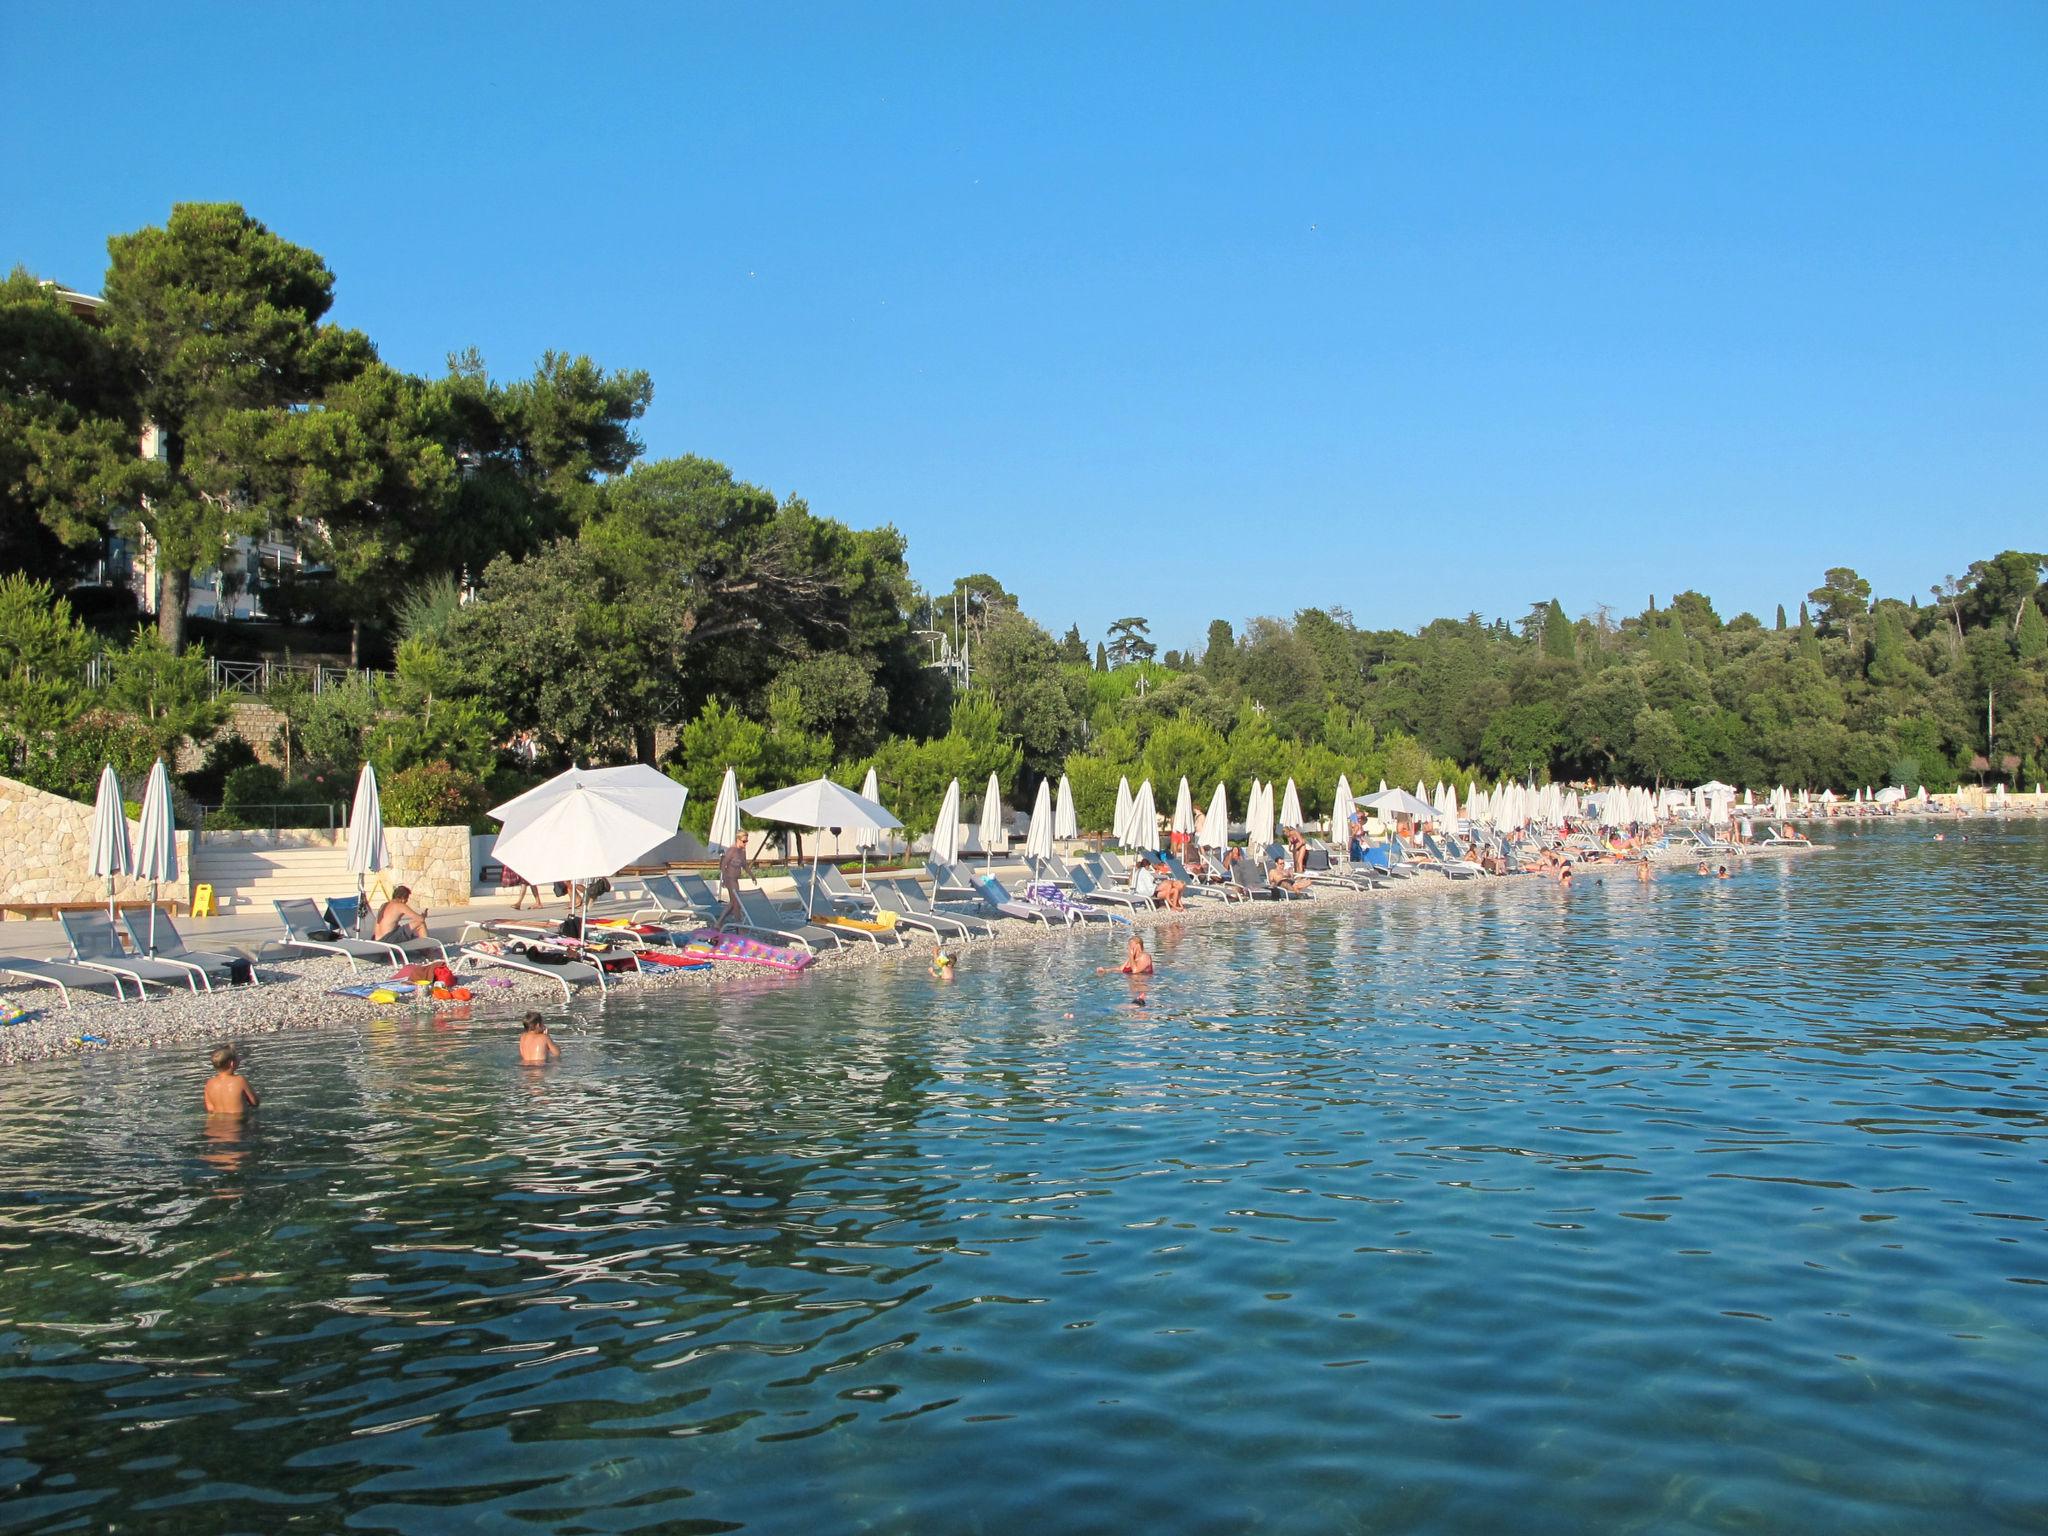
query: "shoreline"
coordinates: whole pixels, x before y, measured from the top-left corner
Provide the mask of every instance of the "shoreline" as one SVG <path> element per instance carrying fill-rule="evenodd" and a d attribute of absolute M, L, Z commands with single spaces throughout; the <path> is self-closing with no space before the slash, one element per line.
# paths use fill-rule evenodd
<path fill-rule="evenodd" d="M 28 1008 L 25 1018 L 0 1028 L 0 1070 L 64 1057 L 134 1049 L 181 1048 L 200 1053 L 221 1042 L 339 1026 L 361 1029 L 403 1019 L 466 1021 L 502 1019 L 510 1026 L 529 1007 L 552 1019 L 606 1002 L 592 987 L 579 990 L 566 1006 L 552 980 L 487 968 L 461 978 L 478 995 L 469 1002 L 375 1004 L 334 994 L 334 987 L 378 979 L 369 967 L 354 976 L 342 958 L 308 955 L 264 959 L 262 984 L 199 993 L 154 991 L 139 1003 L 81 997 L 67 1010 L 52 989 L 27 984 L 0 989 L 0 995 Z M 1255 920 L 1272 911 L 1343 907 L 1414 897 L 1431 891 L 1471 891 L 1507 884 L 1555 883 L 1550 877 L 1531 874 L 1454 880 L 1426 872 L 1370 891 L 1318 886 L 1313 903 L 1190 899 L 1184 910 L 1116 911 L 1130 922 L 1053 927 L 1020 921 L 1005 923 L 990 937 L 948 943 L 961 956 L 995 948 L 1107 938 L 1119 946 L 1124 932 L 1149 931 L 1170 922 L 1196 927 Z M 931 941 L 919 930 L 908 941 L 884 948 L 863 944 L 824 954 L 803 973 L 786 976 L 734 961 L 618 977 L 610 990 L 634 997 L 704 988 L 716 990 L 803 985 L 807 976 L 861 966 L 927 963 Z M 1747 848 L 1740 859 L 1777 858 L 1825 850 L 1825 843 L 1805 847 Z M 1654 860 L 1664 870 L 1689 869 L 1697 859 L 1685 853 Z"/>

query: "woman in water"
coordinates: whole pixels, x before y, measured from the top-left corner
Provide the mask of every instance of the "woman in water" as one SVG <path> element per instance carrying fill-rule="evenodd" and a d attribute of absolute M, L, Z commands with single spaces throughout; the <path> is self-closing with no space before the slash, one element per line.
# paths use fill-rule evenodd
<path fill-rule="evenodd" d="M 1122 966 L 1116 968 L 1098 967 L 1097 974 L 1108 974 L 1113 971 L 1130 976 L 1151 976 L 1155 969 L 1153 959 L 1147 950 L 1142 937 L 1134 933 L 1129 939 L 1126 958 Z"/>

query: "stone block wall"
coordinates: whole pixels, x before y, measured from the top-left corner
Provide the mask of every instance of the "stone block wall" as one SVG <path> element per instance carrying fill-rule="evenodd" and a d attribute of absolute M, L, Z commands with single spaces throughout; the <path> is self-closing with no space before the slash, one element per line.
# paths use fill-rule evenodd
<path fill-rule="evenodd" d="M 26 903 L 88 903 L 107 899 L 107 881 L 89 874 L 93 807 L 0 777 L 0 899 Z M 191 832 L 178 831 L 179 880 L 159 887 L 159 898 L 189 907 L 191 872 Z M 148 883 L 121 878 L 115 882 L 115 897 L 124 901 L 149 899 Z M 139 843 L 139 827 L 129 822 L 131 849 Z"/>
<path fill-rule="evenodd" d="M 402 884 L 411 886 L 416 900 L 436 909 L 470 904 L 472 888 L 471 836 L 466 826 L 385 829 L 386 871 L 378 878 L 385 888 Z"/>

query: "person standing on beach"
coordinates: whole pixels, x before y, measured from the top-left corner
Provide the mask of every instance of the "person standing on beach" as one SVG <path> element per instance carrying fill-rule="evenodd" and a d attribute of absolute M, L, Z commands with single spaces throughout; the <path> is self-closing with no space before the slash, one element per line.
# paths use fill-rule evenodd
<path fill-rule="evenodd" d="M 209 1115 L 238 1116 L 259 1105 L 260 1099 L 239 1069 L 240 1062 L 237 1050 L 231 1045 L 222 1045 L 213 1052 L 211 1058 L 214 1074 L 203 1087 L 203 1106 Z"/>
<path fill-rule="evenodd" d="M 720 917 L 720 926 L 738 920 L 742 916 L 739 886 L 740 882 L 750 871 L 752 865 L 747 852 L 745 833 L 739 839 L 725 848 L 720 855 L 717 866 L 721 886 L 726 899 L 726 906 Z"/>

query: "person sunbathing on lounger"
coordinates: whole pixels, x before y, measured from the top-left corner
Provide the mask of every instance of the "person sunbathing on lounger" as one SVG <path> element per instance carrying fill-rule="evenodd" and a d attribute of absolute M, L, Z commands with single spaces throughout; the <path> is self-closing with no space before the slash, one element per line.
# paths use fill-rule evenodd
<path fill-rule="evenodd" d="M 373 928 L 372 938 L 379 941 L 394 939 L 399 942 L 407 942 L 424 937 L 427 911 L 424 907 L 416 909 L 410 904 L 412 893 L 409 886 L 401 885 L 394 888 L 390 898 L 380 907 Z"/>
<path fill-rule="evenodd" d="M 1268 872 L 1268 883 L 1276 888 L 1294 892 L 1306 892 L 1309 888 L 1309 883 L 1304 875 L 1298 874 L 1284 855 L 1275 860 Z"/>
<path fill-rule="evenodd" d="M 1163 861 L 1158 861 L 1149 866 L 1152 874 L 1154 895 L 1170 910 L 1178 912 L 1185 910 L 1184 900 L 1185 882 L 1174 879 Z"/>

